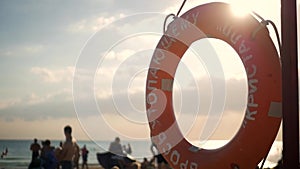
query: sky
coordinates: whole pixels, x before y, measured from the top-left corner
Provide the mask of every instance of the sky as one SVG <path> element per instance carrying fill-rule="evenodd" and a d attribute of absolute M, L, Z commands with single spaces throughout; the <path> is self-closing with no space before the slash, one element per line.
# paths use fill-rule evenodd
<path fill-rule="evenodd" d="M 46 0 L 40 1 L 26 0 L 22 1 L 12 0 L 0 0 L 0 80 L 0 139 L 65 139 L 62 130 L 65 125 L 70 125 L 74 128 L 73 136 L 80 140 L 112 140 L 117 136 L 127 140 L 139 140 L 148 139 L 150 134 L 145 111 L 145 85 L 147 69 L 153 50 L 162 34 L 164 17 L 171 13 L 177 13 L 182 1 L 161 1 L 157 0 L 149 1 L 134 0 L 128 1 L 105 0 L 73 1 Z M 176 103 L 175 108 L 181 129 L 191 141 L 198 137 L 211 106 L 208 98 L 212 98 L 209 69 L 202 60 L 193 55 L 193 51 L 188 51 L 192 57 L 183 59 L 183 64 L 179 66 L 174 89 Z M 226 43 L 215 40 L 213 44 L 217 55 L 227 55 L 219 59 L 223 67 L 226 87 L 226 98 L 221 120 L 211 139 L 230 139 L 240 127 L 244 112 L 246 101 L 246 88 L 245 71 L 236 54 Z M 237 7 L 255 11 L 265 18 L 273 21 L 277 26 L 280 33 L 280 0 L 262 1 L 229 0 L 224 1 Z M 193 7 L 212 1 L 194 0 L 188 0 L 182 10 L 181 14 Z M 89 59 L 89 47 L 94 55 Z M 270 31 L 275 44 L 274 33 Z M 203 41 L 204 46 L 209 44 Z"/>

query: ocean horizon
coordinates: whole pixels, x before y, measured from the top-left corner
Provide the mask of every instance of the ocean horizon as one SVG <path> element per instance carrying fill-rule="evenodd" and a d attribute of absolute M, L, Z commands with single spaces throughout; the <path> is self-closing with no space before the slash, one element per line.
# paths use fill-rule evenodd
<path fill-rule="evenodd" d="M 10 139 L 8 140 L 0 140 L 0 151 L 3 152 L 7 147 L 8 151 L 8 154 L 2 158 L 0 158 L 0 169 L 23 169 L 27 168 L 31 160 L 31 155 L 30 146 L 33 140 L 24 140 Z M 152 158 L 152 154 L 150 150 L 151 143 L 150 140 L 122 140 L 121 143 L 122 145 L 126 145 L 130 144 L 132 149 L 132 156 L 137 160 L 141 162 L 144 157 L 148 158 L 148 159 Z M 96 155 L 97 153 L 106 152 L 108 148 L 111 141 L 99 141 L 81 140 L 77 140 L 78 145 L 82 148 L 85 144 L 89 151 L 88 162 L 90 164 L 99 164 Z M 264 168 L 272 168 L 277 165 L 277 161 L 281 158 L 282 146 L 282 141 L 274 141 L 274 142 L 270 151 L 267 159 L 264 165 Z M 228 142 L 228 140 L 208 140 L 204 146 L 206 148 L 211 149 L 215 147 L 220 147 Z M 51 146 L 58 147 L 61 140 L 51 140 Z M 39 139 L 39 144 L 41 141 Z M 80 158 L 80 163 L 82 162 Z M 197 145 L 197 143 L 194 144 Z"/>

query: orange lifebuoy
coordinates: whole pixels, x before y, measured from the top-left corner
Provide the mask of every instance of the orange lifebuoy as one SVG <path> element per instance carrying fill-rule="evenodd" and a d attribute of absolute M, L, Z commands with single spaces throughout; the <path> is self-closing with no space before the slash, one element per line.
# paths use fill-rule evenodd
<path fill-rule="evenodd" d="M 242 18 L 235 17 L 231 11 L 230 5 L 223 3 L 216 2 L 198 6 L 188 11 L 181 16 L 170 23 L 166 32 L 160 40 L 153 54 L 148 72 L 146 84 L 146 102 L 147 114 L 152 138 L 159 150 L 172 167 L 176 169 L 203 169 L 230 168 L 253 169 L 265 157 L 273 142 L 277 134 L 281 121 L 281 67 L 278 54 L 267 29 L 250 14 Z M 172 102 L 172 89 L 175 72 L 182 56 L 193 42 L 205 37 L 216 38 L 227 42 L 239 55 L 246 70 L 248 85 L 248 101 L 243 122 L 239 130 L 230 142 L 222 147 L 212 150 L 198 149 L 185 139 L 178 126 L 174 112 Z"/>

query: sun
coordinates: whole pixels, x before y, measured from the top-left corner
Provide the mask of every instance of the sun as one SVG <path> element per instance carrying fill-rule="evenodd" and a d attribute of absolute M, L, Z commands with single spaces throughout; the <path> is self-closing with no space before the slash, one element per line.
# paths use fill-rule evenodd
<path fill-rule="evenodd" d="M 252 6 L 250 4 L 246 4 L 244 1 L 234 1 L 236 2 L 229 4 L 231 5 L 231 9 L 233 14 L 238 17 L 244 17 L 252 12 L 253 10 Z"/>

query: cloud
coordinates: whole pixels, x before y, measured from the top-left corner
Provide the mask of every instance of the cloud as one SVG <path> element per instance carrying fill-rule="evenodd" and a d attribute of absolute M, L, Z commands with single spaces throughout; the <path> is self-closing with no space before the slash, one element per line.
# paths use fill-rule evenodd
<path fill-rule="evenodd" d="M 31 56 L 29 57 L 35 56 L 42 53 L 43 52 L 47 49 L 46 45 L 40 44 L 24 44 L 20 45 L 12 45 L 8 47 L 2 47 L 2 49 L 0 49 L 0 58 L 1 56 L 8 57 L 24 57 Z"/>
<path fill-rule="evenodd" d="M 146 80 L 146 76 L 141 76 L 133 80 L 137 80 L 135 85 L 131 86 L 127 83 L 123 84 L 123 88 L 104 88 L 100 86 L 95 90 L 96 94 L 96 100 L 100 109 L 101 109 L 101 113 L 107 114 L 112 113 L 119 113 L 124 114 L 129 116 L 133 116 L 137 113 L 145 112 L 145 85 L 144 81 Z M 212 103 L 212 94 L 213 90 L 210 81 L 207 77 L 202 77 L 201 79 L 196 79 L 198 87 L 193 83 L 189 83 L 189 85 L 182 84 L 182 82 L 176 82 L 179 84 L 175 84 L 173 95 L 173 104 L 176 112 L 186 114 L 197 114 L 201 116 L 205 116 L 209 111 L 210 107 Z M 218 104 L 220 105 L 224 105 L 224 111 L 243 113 L 246 105 L 246 90 L 247 88 L 244 80 L 236 79 L 225 80 L 225 86 L 223 86 L 226 91 L 226 97 L 223 103 Z"/>
<path fill-rule="evenodd" d="M 226 81 L 226 109 L 231 111 L 238 112 L 244 111 L 247 104 L 248 90 L 248 86 L 246 79 L 236 79 L 232 78 Z"/>
<path fill-rule="evenodd" d="M 92 33 L 98 30 L 104 26 L 110 23 L 111 23 L 117 19 L 122 17 L 123 15 L 124 14 L 120 14 L 119 17 L 109 16 L 111 17 L 94 17 L 87 19 L 82 19 L 76 22 L 69 25 L 67 29 L 68 32 L 75 33 L 87 33 L 92 32 Z"/>
<path fill-rule="evenodd" d="M 21 99 L 17 98 L 13 99 L 1 99 L 0 104 L 0 110 L 3 109 L 14 106 L 15 105 L 21 102 Z"/>
<path fill-rule="evenodd" d="M 4 120 L 12 120 L 16 118 L 24 119 L 28 121 L 32 121 L 40 119 L 53 118 L 71 117 L 76 115 L 74 111 L 72 98 L 72 94 L 70 89 L 63 89 L 53 93 L 49 93 L 45 95 L 37 95 L 36 93 L 32 93 L 24 97 L 20 98 L 1 100 L 0 114 Z"/>
<path fill-rule="evenodd" d="M 68 81 L 70 82 L 72 80 L 74 71 L 74 67 L 68 67 L 61 69 L 51 70 L 47 68 L 37 67 L 32 67 L 30 71 L 32 73 L 41 77 L 44 82 L 52 83 L 56 83 L 64 81 Z"/>
<path fill-rule="evenodd" d="M 6 50 L 0 49 L 0 56 L 12 56 L 13 52 L 10 50 Z"/>
<path fill-rule="evenodd" d="M 50 93 L 43 95 L 38 95 L 35 93 L 31 93 L 27 95 L 22 98 L 18 98 L 2 99 L 0 103 L 0 111 L 2 108 L 2 110 L 4 109 L 22 105 L 27 106 L 37 105 L 43 103 L 50 102 L 54 100 L 62 100 L 60 101 L 72 100 L 71 94 L 71 90 L 66 88 L 52 93 Z"/>
<path fill-rule="evenodd" d="M 68 125 L 72 126 L 73 130 L 73 135 L 76 139 L 80 140 L 84 139 L 85 140 L 89 140 L 82 128 L 77 118 L 75 117 L 72 118 L 68 117 L 69 118 L 64 118 L 56 119 L 58 118 L 46 119 L 42 119 L 34 121 L 26 121 L 20 118 L 13 119 L 13 121 L 5 121 L 5 119 L 1 118 L 0 121 L 0 128 L 3 130 L 0 130 L 0 139 L 17 139 L 15 138 L 21 139 L 19 138 L 26 139 L 30 139 L 30 140 L 36 137 L 40 140 L 48 139 L 55 140 L 62 140 L 64 137 L 63 131 L 63 127 L 68 124 Z M 109 136 L 111 137 L 107 137 L 107 138 L 111 138 L 114 136 Z M 105 130 L 104 130 L 100 132 L 105 132 Z"/>
<path fill-rule="evenodd" d="M 38 53 L 44 50 L 45 48 L 45 46 L 40 44 L 36 44 L 38 45 L 34 45 L 26 46 L 24 47 L 24 51 L 31 54 Z"/>

